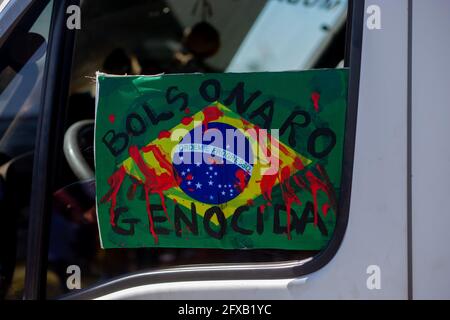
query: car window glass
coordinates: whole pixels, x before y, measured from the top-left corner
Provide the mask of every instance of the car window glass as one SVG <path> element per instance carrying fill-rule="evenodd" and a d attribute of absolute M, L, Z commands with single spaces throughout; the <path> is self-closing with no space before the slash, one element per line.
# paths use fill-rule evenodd
<path fill-rule="evenodd" d="M 0 49 L 0 212 L 2 224 L 2 231 L 0 235 L 0 298 L 21 298 L 24 286 L 25 262 L 28 221 L 35 140 L 41 103 L 42 86 L 52 8 L 51 2 L 44 6 L 37 7 L 32 13 L 26 15 Z"/>

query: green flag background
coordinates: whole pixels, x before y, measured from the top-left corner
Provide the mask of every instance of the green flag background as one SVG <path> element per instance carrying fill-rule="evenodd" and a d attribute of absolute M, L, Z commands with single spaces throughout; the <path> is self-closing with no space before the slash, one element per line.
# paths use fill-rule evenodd
<path fill-rule="evenodd" d="M 111 76 L 98 73 L 95 142 L 97 212 L 102 248 L 149 247 L 216 248 L 234 249 L 271 248 L 298 250 L 319 250 L 326 246 L 335 228 L 342 170 L 343 144 L 347 103 L 348 69 L 326 69 L 295 72 L 192 74 L 145 76 Z M 192 129 L 194 124 L 185 119 L 194 119 L 212 105 L 221 106 L 230 119 L 240 119 L 252 128 L 279 129 L 279 141 L 296 155 L 306 159 L 304 167 L 290 172 L 289 176 L 273 186 L 270 200 L 259 192 L 250 199 L 236 197 L 233 206 L 225 204 L 218 205 L 203 203 L 184 194 L 180 188 L 170 187 L 162 192 L 147 192 L 145 175 L 130 156 L 132 147 L 139 151 L 147 167 L 161 169 L 161 164 L 145 158 L 146 148 L 176 127 L 185 124 Z M 232 213 L 220 222 L 219 211 L 239 209 L 239 218 L 234 220 Z M 251 181 L 253 189 L 260 187 L 261 181 Z M 219 117 L 215 121 L 228 122 Z M 205 210 L 210 213 L 207 222 Z M 167 153 L 165 158 L 172 161 Z M 183 199 L 184 204 L 176 200 Z"/>

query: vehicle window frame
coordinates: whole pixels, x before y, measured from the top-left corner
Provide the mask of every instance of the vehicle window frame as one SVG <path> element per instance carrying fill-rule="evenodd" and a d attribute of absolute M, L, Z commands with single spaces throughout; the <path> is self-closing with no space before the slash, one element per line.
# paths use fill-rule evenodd
<path fill-rule="evenodd" d="M 53 2 L 52 14 L 47 49 L 47 55 L 44 72 L 41 99 L 41 109 L 39 114 L 33 167 L 32 186 L 30 206 L 26 267 L 24 298 L 33 300 L 45 298 L 46 270 L 48 239 L 48 228 L 51 209 L 51 191 L 54 184 L 54 177 L 50 174 L 56 164 L 57 150 L 62 150 L 62 139 L 57 133 L 63 131 L 64 114 L 59 106 L 65 105 L 69 90 L 69 79 L 71 68 L 75 31 L 66 28 L 66 8 L 71 5 L 80 5 L 80 0 L 62 0 Z M 48 2 L 48 0 L 36 0 L 33 6 Z"/>
<path fill-rule="evenodd" d="M 324 266 L 334 257 L 340 246 L 346 230 L 349 214 L 358 104 L 361 55 L 365 1 L 349 0 L 347 20 L 346 48 L 344 65 L 350 69 L 349 75 L 348 104 L 344 142 L 344 151 L 339 208 L 335 230 L 327 247 L 313 257 L 302 261 L 258 263 L 212 264 L 204 265 L 178 266 L 150 271 L 142 271 L 118 277 L 66 295 L 62 299 L 90 299 L 123 289 L 145 284 L 186 281 L 217 280 L 279 279 L 301 276 L 315 272 Z M 39 125 L 33 177 L 33 190 L 32 207 L 34 211 L 30 221 L 25 299 L 37 299 L 45 297 L 46 266 L 51 198 L 50 197 L 55 178 L 54 168 L 57 150 L 62 150 L 63 124 L 62 106 L 67 102 L 71 71 L 75 32 L 65 27 L 65 9 L 68 5 L 80 3 L 75 0 L 55 1 L 48 51 L 49 56 L 46 67 L 43 100 L 43 109 Z"/>

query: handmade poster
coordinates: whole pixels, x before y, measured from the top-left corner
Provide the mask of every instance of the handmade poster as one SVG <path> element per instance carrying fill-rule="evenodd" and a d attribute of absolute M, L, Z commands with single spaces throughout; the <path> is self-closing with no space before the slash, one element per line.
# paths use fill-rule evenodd
<path fill-rule="evenodd" d="M 347 101 L 348 69 L 331 69 L 291 72 L 159 75 L 155 76 L 112 76 L 99 73 L 97 77 L 97 104 L 95 130 L 95 146 L 97 213 L 102 248 L 166 247 L 195 248 L 248 249 L 273 248 L 291 250 L 319 250 L 326 246 L 332 235 L 339 215 L 338 208 L 342 172 L 343 150 Z"/>

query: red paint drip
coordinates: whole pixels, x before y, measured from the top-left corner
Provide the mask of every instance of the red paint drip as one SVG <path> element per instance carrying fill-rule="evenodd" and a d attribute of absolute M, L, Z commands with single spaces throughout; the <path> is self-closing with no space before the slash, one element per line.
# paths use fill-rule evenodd
<path fill-rule="evenodd" d="M 336 213 L 337 207 L 337 203 L 336 196 L 334 192 L 334 188 L 324 167 L 318 164 L 317 163 L 316 167 L 319 173 L 323 178 L 323 182 L 325 185 L 328 191 L 327 191 L 329 199 L 330 206 Z"/>
<path fill-rule="evenodd" d="M 186 108 L 184 111 L 185 114 L 190 114 L 190 112 L 191 112 L 189 108 Z"/>
<path fill-rule="evenodd" d="M 289 180 L 290 176 L 290 168 L 287 166 L 282 169 L 281 173 L 282 193 L 283 199 L 285 203 L 286 207 L 287 217 L 287 229 L 288 239 L 291 240 L 291 212 L 292 204 L 295 203 L 301 205 L 300 199 L 296 196 L 295 191 L 290 184 Z"/>
<path fill-rule="evenodd" d="M 291 212 L 292 204 L 295 203 L 301 206 L 301 202 L 295 193 L 295 191 L 291 185 L 289 180 L 291 175 L 291 170 L 288 166 L 284 166 L 281 170 L 280 176 L 274 175 L 263 175 L 260 184 L 261 193 L 266 200 L 271 201 L 272 199 L 272 189 L 279 178 L 281 185 L 282 196 L 286 205 L 287 219 L 287 229 L 288 239 L 291 239 L 290 224 L 291 226 Z M 294 181 L 299 185 L 299 179 L 294 176 Z M 270 201 L 266 205 L 271 206 Z"/>
<path fill-rule="evenodd" d="M 187 126 L 188 125 L 193 121 L 193 117 L 184 117 L 181 121 L 182 124 Z"/>
<path fill-rule="evenodd" d="M 259 210 L 261 214 L 263 214 L 265 209 L 265 205 L 263 204 L 262 203 L 259 207 Z"/>
<path fill-rule="evenodd" d="M 277 142 L 279 150 L 283 152 L 286 155 L 290 155 L 289 151 L 285 146 L 278 142 Z M 271 140 L 273 139 L 272 137 Z"/>
<path fill-rule="evenodd" d="M 150 207 L 150 203 L 149 194 L 151 191 L 150 182 L 157 176 L 155 170 L 148 167 L 144 161 L 140 153 L 138 148 L 135 146 L 131 146 L 129 149 L 129 153 L 131 157 L 137 165 L 139 169 L 143 174 L 146 178 L 144 186 L 145 191 L 146 209 L 150 225 L 150 231 L 156 243 L 158 243 L 158 237 L 154 229 L 154 224 L 152 215 Z"/>
<path fill-rule="evenodd" d="M 253 199 L 249 199 L 248 201 L 247 199 L 247 205 L 249 206 L 253 206 L 254 204 L 254 203 Z"/>
<path fill-rule="evenodd" d="M 146 164 L 139 150 L 136 146 L 131 146 L 129 149 L 129 154 L 140 170 L 145 177 L 144 190 L 145 190 L 146 206 L 148 216 L 150 224 L 150 231 L 155 240 L 155 243 L 158 243 L 158 237 L 154 229 L 154 223 L 150 208 L 150 200 L 149 193 L 155 193 L 160 196 L 162 207 L 170 223 L 170 220 L 167 213 L 167 208 L 164 200 L 163 191 L 167 190 L 177 185 L 177 181 L 172 166 L 156 145 L 150 145 L 142 148 L 143 153 L 152 152 L 155 158 L 158 162 L 161 168 L 165 169 L 167 172 L 158 175 L 155 170 Z"/>
<path fill-rule="evenodd" d="M 129 200 L 133 200 L 135 198 L 136 190 L 137 192 L 138 183 L 134 182 L 129 189 L 129 190 L 127 194 L 127 199 Z"/>
<path fill-rule="evenodd" d="M 300 158 L 298 157 L 297 156 L 294 160 L 294 164 L 293 164 L 295 168 L 296 169 L 300 171 L 304 169 L 304 166 Z"/>
<path fill-rule="evenodd" d="M 263 155 L 270 157 L 271 155 L 271 151 L 266 142 L 268 141 L 272 141 L 274 139 L 264 131 L 261 131 L 261 128 L 258 126 L 254 126 L 254 130 L 249 130 L 248 132 L 251 137 L 256 141 L 258 142 L 259 147 L 261 150 Z"/>
<path fill-rule="evenodd" d="M 115 115 L 114 114 L 110 114 L 108 118 L 109 122 L 112 124 L 114 124 L 115 120 Z"/>
<path fill-rule="evenodd" d="M 298 186 L 303 189 L 307 189 L 307 186 L 304 180 L 300 177 L 296 175 L 293 176 L 294 181 L 296 184 Z"/>
<path fill-rule="evenodd" d="M 165 131 L 161 131 L 158 136 L 158 139 L 170 138 L 171 134 L 169 131 L 163 130 Z"/>
<path fill-rule="evenodd" d="M 318 201 L 317 197 L 318 193 L 320 190 L 326 193 L 328 197 L 330 197 L 328 187 L 311 172 L 309 170 L 306 174 L 306 177 L 309 182 L 314 202 L 314 225 L 317 225 L 318 221 Z"/>
<path fill-rule="evenodd" d="M 142 148 L 143 152 L 152 152 L 161 167 L 165 169 L 168 172 L 157 176 L 159 184 L 153 189 L 154 193 L 158 193 L 161 199 L 161 203 L 164 211 L 169 222 L 171 221 L 167 212 L 167 209 L 163 195 L 163 191 L 167 190 L 180 184 L 181 180 L 174 172 L 173 167 L 171 163 L 164 155 L 159 148 L 155 145 L 150 145 Z"/>
<path fill-rule="evenodd" d="M 158 236 L 155 231 L 154 228 L 154 223 L 151 211 L 151 208 L 149 194 L 149 190 L 147 186 L 145 186 L 145 192 L 146 208 L 147 214 L 149 221 L 150 226 L 149 227 L 151 233 L 154 239 L 156 245 L 158 242 Z"/>
<path fill-rule="evenodd" d="M 186 180 L 193 180 L 193 176 L 190 172 L 186 177 Z"/>
<path fill-rule="evenodd" d="M 315 111 L 318 112 L 319 110 L 319 106 L 320 94 L 316 92 L 313 92 L 311 95 L 311 99 L 312 99 Z"/>
<path fill-rule="evenodd" d="M 162 192 L 158 192 L 163 210 L 166 216 L 168 221 L 170 222 L 168 223 L 171 223 L 171 219 L 170 219 L 167 211 L 167 207 L 166 205 L 164 196 Z"/>
<path fill-rule="evenodd" d="M 169 180 L 171 183 L 175 176 L 174 173 L 172 165 L 169 161 L 164 155 L 159 148 L 155 145 L 150 145 L 143 147 L 142 150 L 145 153 L 152 152 L 161 167 L 165 169 L 170 175 L 170 179 Z"/>
<path fill-rule="evenodd" d="M 250 125 L 251 126 L 250 122 L 246 120 L 243 118 L 241 118 L 242 123 L 243 125 L 243 129 L 245 130 L 249 129 Z"/>
<path fill-rule="evenodd" d="M 265 199 L 271 201 L 272 199 L 272 190 L 278 178 L 276 174 L 272 175 L 263 175 L 262 180 L 261 178 L 260 185 L 261 193 Z"/>
<path fill-rule="evenodd" d="M 119 170 L 114 173 L 109 177 L 107 181 L 110 186 L 110 190 L 106 194 L 106 195 L 102 197 L 101 202 L 111 202 L 110 213 L 110 224 L 115 227 L 115 208 L 117 204 L 117 195 L 123 182 L 126 173 L 125 169 L 122 165 Z"/>
<path fill-rule="evenodd" d="M 330 205 L 327 203 L 325 203 L 322 207 L 322 212 L 324 216 L 325 217 L 326 217 L 330 208 Z"/>
<path fill-rule="evenodd" d="M 224 113 L 216 106 L 211 106 L 204 108 L 202 112 L 204 116 L 203 124 L 205 131 L 207 128 L 209 123 L 213 121 L 218 120 Z"/>
<path fill-rule="evenodd" d="M 246 180 L 245 182 L 246 175 L 247 175 L 245 171 L 241 169 L 238 169 L 235 174 L 236 178 L 237 178 L 237 182 L 235 186 L 237 187 L 240 192 L 241 192 L 245 189 L 246 185 Z"/>

